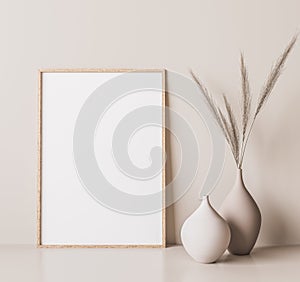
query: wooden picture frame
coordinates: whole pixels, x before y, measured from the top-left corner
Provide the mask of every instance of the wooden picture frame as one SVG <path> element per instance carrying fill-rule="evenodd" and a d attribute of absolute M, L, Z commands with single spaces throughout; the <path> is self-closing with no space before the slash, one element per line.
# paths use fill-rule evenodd
<path fill-rule="evenodd" d="M 137 244 L 132 243 L 120 244 L 102 244 L 86 243 L 82 244 L 72 243 L 45 243 L 43 240 L 43 218 L 44 214 L 43 205 L 43 188 L 44 158 L 43 160 L 44 126 L 43 122 L 44 120 L 43 114 L 44 108 L 44 94 L 45 90 L 44 85 L 44 76 L 48 74 L 102 74 L 109 73 L 114 74 L 137 73 L 146 74 L 157 73 L 161 75 L 161 107 L 162 105 L 161 118 L 162 123 L 161 134 L 161 143 L 162 151 L 165 152 L 165 70 L 157 69 L 78 69 L 43 69 L 38 72 L 39 89 L 38 96 L 38 169 L 37 182 L 38 186 L 37 199 L 37 246 L 47 248 L 162 248 L 166 247 L 166 223 L 165 200 L 165 167 L 163 163 L 160 176 L 161 178 L 161 189 L 162 193 L 161 202 L 162 208 L 160 212 L 161 216 L 161 240 L 158 244 L 152 243 L 143 244 L 138 242 Z M 163 155 L 162 157 L 162 163 L 163 161 Z"/>

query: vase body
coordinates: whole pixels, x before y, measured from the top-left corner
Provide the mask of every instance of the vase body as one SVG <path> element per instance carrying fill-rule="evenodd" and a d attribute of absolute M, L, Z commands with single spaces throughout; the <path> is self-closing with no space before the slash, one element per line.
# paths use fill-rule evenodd
<path fill-rule="evenodd" d="M 213 263 L 222 255 L 229 245 L 230 239 L 230 228 L 226 222 L 212 207 L 207 196 L 205 197 L 199 207 L 184 223 L 181 230 L 181 237 L 183 245 L 187 253 L 198 262 L 205 263 Z"/>
<path fill-rule="evenodd" d="M 228 248 L 229 252 L 235 255 L 246 255 L 250 253 L 253 248 L 255 244 L 260 230 L 261 224 L 261 214 L 259 209 L 256 203 L 246 188 L 243 180 L 242 169 L 238 170 L 236 181 L 233 188 L 226 198 L 222 206 L 221 205 L 220 213 L 230 226 L 231 234 L 231 239 Z"/>

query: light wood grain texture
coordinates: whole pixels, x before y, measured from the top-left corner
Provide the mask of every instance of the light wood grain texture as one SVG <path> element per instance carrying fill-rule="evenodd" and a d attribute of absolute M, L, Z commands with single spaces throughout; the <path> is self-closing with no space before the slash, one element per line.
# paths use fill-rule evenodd
<path fill-rule="evenodd" d="M 38 85 L 39 89 L 38 100 L 38 141 L 37 139 L 38 145 L 38 159 L 37 170 L 38 168 L 37 183 L 38 188 L 37 195 L 37 242 L 38 246 L 41 245 L 41 197 L 42 177 L 42 123 L 42 73 L 43 72 L 39 71 L 38 76 Z"/>
<path fill-rule="evenodd" d="M 165 126 L 166 128 L 165 121 L 165 94 L 166 96 L 165 87 L 165 70 L 162 70 L 162 146 L 163 156 L 164 156 L 162 160 L 163 161 L 162 180 L 162 188 L 163 192 L 162 197 L 162 241 L 162 247 L 166 248 L 166 195 L 165 191 L 166 187 L 166 170 L 165 165 L 166 167 L 165 160 L 166 149 L 165 144 L 166 144 L 165 131 Z"/>

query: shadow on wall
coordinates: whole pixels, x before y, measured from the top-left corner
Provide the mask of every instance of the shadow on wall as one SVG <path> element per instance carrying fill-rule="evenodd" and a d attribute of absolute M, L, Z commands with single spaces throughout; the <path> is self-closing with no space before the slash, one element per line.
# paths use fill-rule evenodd
<path fill-rule="evenodd" d="M 172 190 L 168 193 L 169 197 L 172 197 L 166 202 L 173 202 L 172 196 L 173 197 L 172 191 L 173 191 L 172 186 L 173 173 L 172 166 L 172 156 L 171 133 L 170 131 L 166 129 L 165 134 L 165 142 L 167 158 L 166 163 L 166 187 L 169 183 L 168 189 Z M 166 232 L 167 244 L 175 244 L 176 240 L 175 232 L 175 221 L 174 206 L 173 204 L 167 208 L 166 213 Z M 169 98 L 166 91 L 165 104 L 166 107 L 170 107 L 170 103 Z M 167 86 L 167 82 L 166 80 L 166 84 Z"/>
<path fill-rule="evenodd" d="M 300 152 L 299 148 L 300 140 L 300 132 L 299 127 L 300 113 L 297 109 L 296 105 L 300 105 L 300 94 L 299 96 L 296 89 L 294 93 L 284 93 L 284 89 L 280 89 L 278 92 L 285 95 L 277 95 L 271 103 L 275 103 L 276 112 L 273 111 L 272 105 L 266 108 L 262 116 L 258 119 L 251 137 L 245 159 L 246 185 L 259 205 L 262 213 L 262 227 L 257 246 L 275 245 L 296 244 L 300 242 L 300 233 L 299 216 L 300 212 L 299 197 L 294 196 L 299 194 L 299 168 Z M 179 214 L 183 212 L 182 207 L 178 207 L 173 205 L 167 208 L 166 215 L 167 219 L 166 222 L 167 244 L 179 243 L 180 222 L 185 219 Z M 166 130 L 166 147 L 168 159 L 166 165 L 166 180 L 168 184 L 173 180 L 174 172 L 172 162 L 172 153 L 173 151 L 170 132 Z M 166 106 L 170 106 L 168 95 L 166 95 Z M 167 188 L 172 190 L 172 184 Z M 223 174 L 222 179 L 227 178 Z M 285 99 L 287 95 L 290 99 Z"/>
<path fill-rule="evenodd" d="M 255 154 L 258 163 L 265 164 L 264 171 L 256 171 L 257 180 L 253 180 L 257 186 L 257 192 L 263 217 L 263 222 L 260 241 L 261 245 L 288 244 L 299 243 L 300 235 L 299 219 L 300 209 L 297 195 L 299 188 L 297 184 L 299 177 L 299 166 L 300 152 L 299 148 L 300 140 L 299 122 L 300 118 L 300 112 L 296 109 L 295 105 L 300 105 L 300 96 L 296 93 L 285 93 L 281 90 L 283 97 L 276 97 L 280 105 L 275 113 L 268 109 L 267 115 L 273 115 L 265 120 L 264 123 L 260 128 L 258 123 L 257 130 L 255 130 L 255 140 L 251 145 Z M 285 99 L 287 95 L 290 99 Z"/>
<path fill-rule="evenodd" d="M 299 127 L 300 113 L 295 106 L 300 104 L 300 97 L 296 91 L 289 93 L 285 93 L 282 87 L 270 102 L 276 104 L 265 107 L 263 115 L 258 119 L 254 127 L 253 135 L 250 139 L 245 165 L 246 177 L 246 185 L 258 203 L 262 213 L 262 227 L 257 245 L 274 245 L 297 244 L 300 240 L 300 232 L 299 221 L 300 207 L 298 203 L 299 188 L 298 186 L 300 149 L 299 151 L 300 137 Z"/>

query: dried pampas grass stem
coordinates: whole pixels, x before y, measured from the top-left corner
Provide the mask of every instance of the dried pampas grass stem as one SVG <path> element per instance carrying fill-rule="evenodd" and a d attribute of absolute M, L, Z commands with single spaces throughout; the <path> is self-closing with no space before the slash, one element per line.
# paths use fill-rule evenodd
<path fill-rule="evenodd" d="M 255 113 L 255 117 L 257 116 L 268 99 L 278 79 L 282 73 L 283 69 L 284 66 L 287 59 L 297 40 L 298 35 L 297 35 L 292 38 L 292 39 L 286 48 L 283 53 L 279 58 L 272 69 L 262 90 L 260 96 L 258 105 Z"/>
<path fill-rule="evenodd" d="M 244 57 L 242 53 L 240 58 L 241 64 L 241 69 L 242 91 L 243 105 L 242 110 L 243 126 L 242 139 L 245 140 L 247 127 L 250 116 L 251 105 L 251 101 L 250 86 L 248 76 L 248 72 L 246 67 Z"/>
<path fill-rule="evenodd" d="M 242 108 L 241 127 L 238 126 L 239 120 L 235 115 L 233 110 L 227 97 L 223 94 L 224 106 L 226 113 L 225 115 L 222 110 L 215 102 L 205 86 L 203 84 L 191 70 L 191 74 L 194 80 L 197 84 L 205 98 L 229 145 L 233 154 L 237 167 L 242 168 L 243 161 L 245 152 L 249 137 L 256 119 L 261 110 L 270 96 L 282 72 L 287 59 L 297 41 L 298 35 L 295 35 L 289 43 L 282 54 L 274 65 L 265 83 L 259 96 L 258 102 L 253 115 L 251 112 L 253 99 L 251 94 L 247 68 L 245 62 L 243 54 L 240 57 L 240 61 L 242 104 Z"/>
<path fill-rule="evenodd" d="M 233 154 L 236 162 L 238 164 L 239 161 L 240 145 L 239 130 L 236 118 L 235 117 L 232 109 L 229 102 L 224 94 L 223 93 L 223 97 L 230 125 L 230 130 L 229 132 L 231 136 L 233 150 Z"/>

